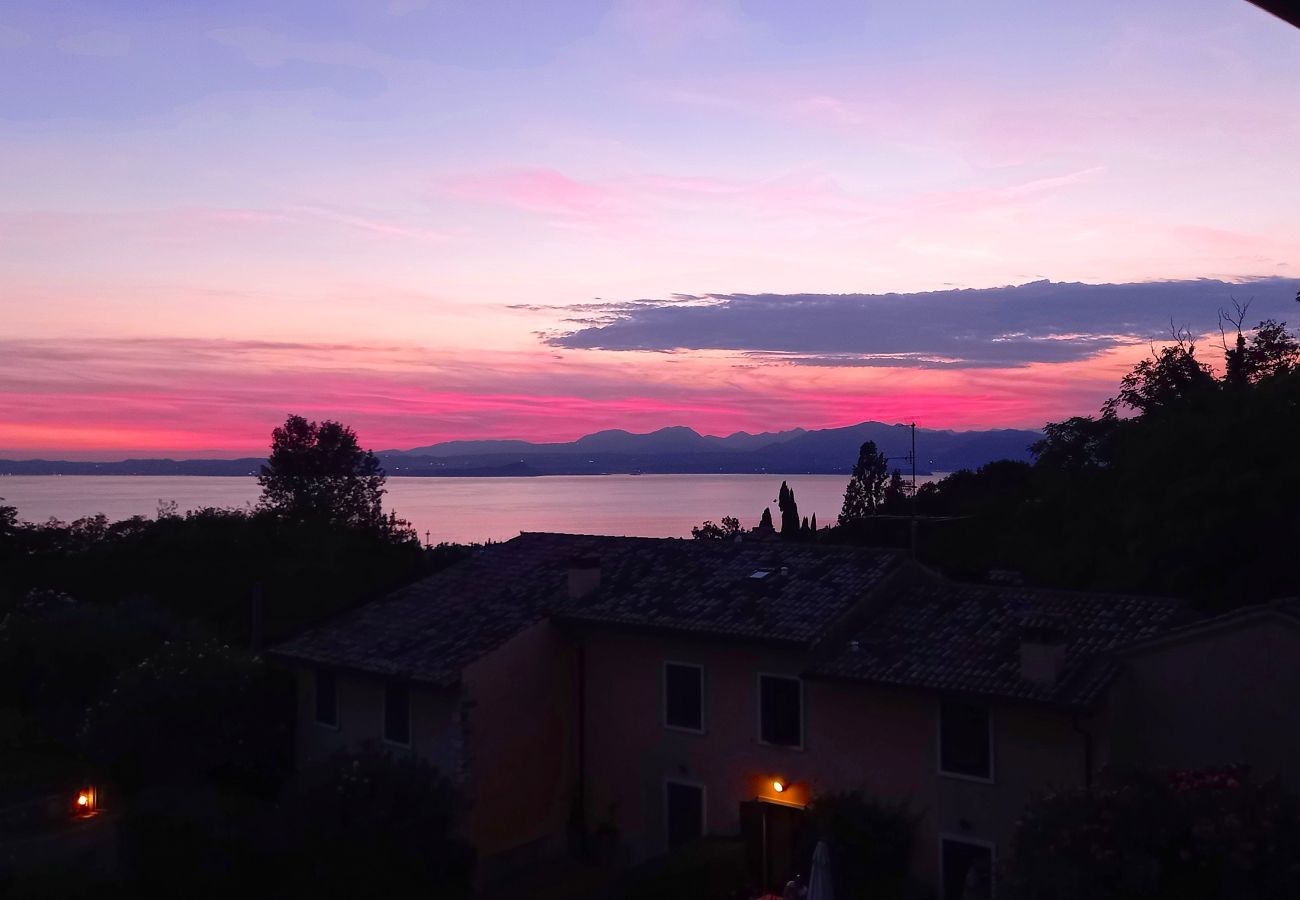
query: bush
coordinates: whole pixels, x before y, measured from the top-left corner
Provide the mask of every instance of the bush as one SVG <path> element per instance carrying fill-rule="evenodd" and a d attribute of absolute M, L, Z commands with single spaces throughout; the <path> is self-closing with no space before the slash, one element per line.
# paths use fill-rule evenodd
<path fill-rule="evenodd" d="M 1251 783 L 1243 769 L 1223 769 L 1109 777 L 1095 787 L 1050 794 L 1030 804 L 1016 827 L 1012 856 L 1000 893 L 1014 900 L 1228 900 L 1247 897 L 1262 900 L 1300 897 L 1300 805 L 1277 782 Z"/>
<path fill-rule="evenodd" d="M 409 757 L 394 757 L 374 749 L 337 757 L 305 773 L 305 786 L 285 800 L 276 830 L 283 841 L 276 864 L 286 875 L 282 890 L 287 898 L 436 896 L 444 899 L 470 896 L 475 852 L 458 834 L 463 802 L 449 782 L 425 762 Z"/>
<path fill-rule="evenodd" d="M 810 860 L 817 842 L 826 841 L 830 855 L 835 897 L 847 898 L 868 897 L 885 899 L 903 896 L 910 890 L 909 873 L 917 817 L 910 812 L 906 804 L 889 804 L 867 797 L 859 790 L 818 796 L 808 807 L 806 825 L 802 832 L 800 858 Z"/>
<path fill-rule="evenodd" d="M 110 691 L 87 711 L 81 735 L 85 752 L 95 770 L 126 791 L 153 785 L 211 784 L 264 792 L 276 790 L 291 761 L 292 690 L 284 673 L 271 671 L 258 659 L 214 641 L 165 642 L 157 652 L 115 677 Z"/>

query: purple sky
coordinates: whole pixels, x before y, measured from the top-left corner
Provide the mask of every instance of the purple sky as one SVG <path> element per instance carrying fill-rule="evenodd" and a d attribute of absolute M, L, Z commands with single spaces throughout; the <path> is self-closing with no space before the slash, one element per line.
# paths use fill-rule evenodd
<path fill-rule="evenodd" d="M 0 17 L 0 455 L 120 456 L 140 452 L 257 452 L 286 412 L 344 419 L 376 448 L 491 435 L 564 440 L 605 426 L 642 430 L 682 423 L 710 433 L 914 418 L 931 427 L 1039 426 L 1047 419 L 1090 412 L 1170 321 L 1210 332 L 1217 306 L 1253 295 L 1260 314 L 1287 316 L 1299 271 L 1300 33 L 1245 2 L 709 2 L 127 2 L 10 2 Z M 1148 282 L 1215 279 L 1172 288 Z"/>

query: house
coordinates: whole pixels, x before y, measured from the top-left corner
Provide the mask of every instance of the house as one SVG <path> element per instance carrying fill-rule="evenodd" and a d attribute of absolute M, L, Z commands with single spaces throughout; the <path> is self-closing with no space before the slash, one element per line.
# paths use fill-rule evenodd
<path fill-rule="evenodd" d="M 275 655 L 298 673 L 298 752 L 304 761 L 371 740 L 424 757 L 456 779 L 472 804 L 467 829 L 490 869 L 502 870 L 561 853 L 570 841 L 598 832 L 629 865 L 709 834 L 744 836 L 755 877 L 775 886 L 799 866 L 793 848 L 803 806 L 820 793 L 858 788 L 889 801 L 907 801 L 919 817 L 911 871 L 945 897 L 994 888 L 992 874 L 1026 801 L 1041 791 L 1086 784 L 1106 765 L 1177 765 L 1243 761 L 1284 769 L 1300 747 L 1295 725 L 1277 730 L 1296 691 L 1300 622 L 1290 604 L 1196 624 L 1177 600 L 958 584 L 923 570 L 898 552 L 794 543 L 736 542 L 525 534 L 279 646 Z M 1257 662 L 1222 682 L 1212 675 L 1219 660 L 1250 652 Z M 1262 693 L 1248 704 L 1230 701 L 1276 678 L 1291 694 Z M 1218 714 L 1233 735 L 1202 739 Z"/>

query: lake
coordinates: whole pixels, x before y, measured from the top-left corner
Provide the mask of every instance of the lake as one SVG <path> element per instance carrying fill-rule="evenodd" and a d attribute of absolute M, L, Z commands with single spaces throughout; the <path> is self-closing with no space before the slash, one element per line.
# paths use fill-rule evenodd
<path fill-rule="evenodd" d="M 521 478 L 389 478 L 384 506 L 412 523 L 423 540 L 464 542 L 509 539 L 524 530 L 683 538 L 703 520 L 735 515 L 747 529 L 756 525 L 764 507 L 769 505 L 779 524 L 775 501 L 782 479 L 794 489 L 801 516 L 817 514 L 819 525 L 833 524 L 840 509 L 847 477 L 842 475 L 657 475 L 555 476 Z M 209 506 L 242 507 L 256 502 L 260 491 L 254 478 L 174 476 L 0 476 L 0 497 L 18 509 L 20 519 L 39 523 L 53 517 L 66 521 L 100 512 L 115 520 L 137 515 L 154 516 L 160 501 L 175 501 L 181 511 Z M 918 476 L 918 484 L 937 480 L 941 475 Z"/>

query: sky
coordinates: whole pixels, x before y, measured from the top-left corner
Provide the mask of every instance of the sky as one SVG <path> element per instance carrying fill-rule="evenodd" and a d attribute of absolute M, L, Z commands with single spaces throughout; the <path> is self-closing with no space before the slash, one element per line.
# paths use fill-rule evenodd
<path fill-rule="evenodd" d="M 1218 308 L 1253 297 L 1252 316 L 1296 319 L 1300 271 L 1300 32 L 1241 0 L 1102 0 L 1087 4 L 746 0 L 237 2 L 8 0 L 0 9 L 0 457 L 98 458 L 260 454 L 287 413 L 347 421 L 375 450 L 486 436 L 564 441 L 601 428 L 693 427 L 704 433 L 828 427 L 874 419 L 945 428 L 1030 427 L 1096 409 L 1127 369 L 1175 326 L 1214 334 Z"/>

